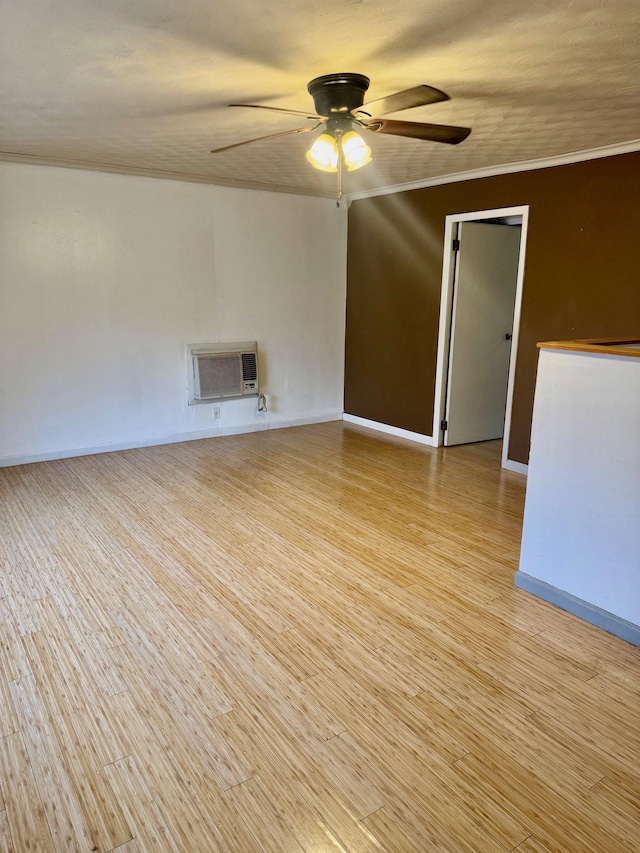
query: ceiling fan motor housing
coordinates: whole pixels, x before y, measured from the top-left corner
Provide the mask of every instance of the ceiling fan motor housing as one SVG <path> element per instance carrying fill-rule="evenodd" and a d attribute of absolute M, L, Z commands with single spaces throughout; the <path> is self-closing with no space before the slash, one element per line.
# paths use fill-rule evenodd
<path fill-rule="evenodd" d="M 337 73 L 322 76 L 314 79 L 308 83 L 308 91 L 313 98 L 315 109 L 318 115 L 331 117 L 350 116 L 352 111 L 363 106 L 365 93 L 369 87 L 370 80 L 366 76 L 354 73 Z"/>

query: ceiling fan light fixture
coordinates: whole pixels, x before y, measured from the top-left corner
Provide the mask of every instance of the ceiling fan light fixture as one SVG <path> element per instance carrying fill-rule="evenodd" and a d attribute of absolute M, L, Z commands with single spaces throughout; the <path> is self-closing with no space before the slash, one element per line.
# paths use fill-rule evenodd
<path fill-rule="evenodd" d="M 323 133 L 317 137 L 313 144 L 306 154 L 307 160 L 316 168 L 322 171 L 329 172 L 337 172 L 339 152 L 335 138 L 331 135 L 327 133 Z"/>
<path fill-rule="evenodd" d="M 341 139 L 341 147 L 345 163 L 349 171 L 353 171 L 366 165 L 371 162 L 371 149 L 366 144 L 363 138 L 356 131 L 348 131 Z"/>
<path fill-rule="evenodd" d="M 364 97 L 369 87 L 370 79 L 364 75 L 344 72 L 317 77 L 309 82 L 307 89 L 313 99 L 315 112 L 304 112 L 257 104 L 232 104 L 228 106 L 276 111 L 280 114 L 301 116 L 313 122 L 313 126 L 305 126 L 217 148 L 212 153 L 219 153 L 255 142 L 320 130 L 320 134 L 306 153 L 307 160 L 316 169 L 338 175 L 338 207 L 342 194 L 342 179 L 344 168 L 351 172 L 371 163 L 371 149 L 355 129 L 452 145 L 456 145 L 465 140 L 471 132 L 471 128 L 419 122 L 393 120 L 380 117 L 386 114 L 450 100 L 447 94 L 431 86 L 421 85 L 364 103 Z"/>

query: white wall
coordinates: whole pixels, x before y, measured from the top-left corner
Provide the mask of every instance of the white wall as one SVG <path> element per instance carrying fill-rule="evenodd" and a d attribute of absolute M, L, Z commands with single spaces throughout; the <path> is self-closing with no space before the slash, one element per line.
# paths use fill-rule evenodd
<path fill-rule="evenodd" d="M 640 625 L 640 358 L 552 350 L 541 350 L 538 369 L 520 567 L 520 571 L 635 625 Z"/>
<path fill-rule="evenodd" d="M 327 200 L 129 176 L 0 162 L 0 464 L 117 445 L 130 446 L 215 432 L 219 426 L 228 431 L 333 417 L 342 412 L 346 249 L 346 215 Z M 269 414 L 257 416 L 255 399 L 224 402 L 221 423 L 214 422 L 211 405 L 186 406 L 186 343 L 256 339 L 260 350 L 261 383 L 268 396 Z"/>

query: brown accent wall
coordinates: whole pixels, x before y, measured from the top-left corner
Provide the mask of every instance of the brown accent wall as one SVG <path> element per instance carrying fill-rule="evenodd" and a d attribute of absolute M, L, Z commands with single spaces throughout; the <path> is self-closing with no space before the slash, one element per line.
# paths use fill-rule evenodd
<path fill-rule="evenodd" d="M 345 390 L 345 412 L 427 435 L 432 433 L 437 345 L 445 215 L 528 204 L 530 208 L 522 309 L 514 392 L 509 458 L 527 463 L 539 341 L 634 335 L 640 334 L 640 152 L 556 167 L 461 182 L 355 201 L 349 211 Z"/>

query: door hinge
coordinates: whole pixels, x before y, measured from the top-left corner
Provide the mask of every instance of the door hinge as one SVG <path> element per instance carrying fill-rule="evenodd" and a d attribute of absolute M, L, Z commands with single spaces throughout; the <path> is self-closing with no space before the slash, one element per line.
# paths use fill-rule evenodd
<path fill-rule="evenodd" d="M 448 428 L 448 424 L 447 420 L 442 420 L 441 423 L 440 427 L 442 431 L 446 431 Z"/>
<path fill-rule="evenodd" d="M 458 239 L 454 239 L 452 243 L 452 249 L 455 253 L 455 251 L 459 251 L 460 247 L 460 240 Z"/>
<path fill-rule="evenodd" d="M 513 337 L 511 333 L 506 333 L 505 336 L 505 340 L 509 341 L 512 340 L 512 336 Z"/>

